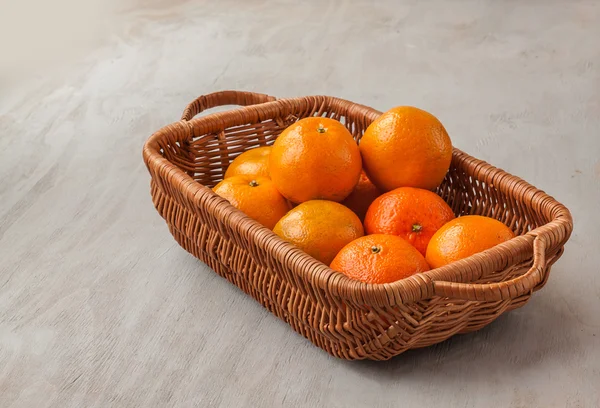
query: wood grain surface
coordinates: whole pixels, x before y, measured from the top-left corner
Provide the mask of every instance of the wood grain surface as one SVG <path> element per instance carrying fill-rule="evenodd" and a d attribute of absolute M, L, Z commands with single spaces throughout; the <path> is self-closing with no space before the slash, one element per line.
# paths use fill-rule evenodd
<path fill-rule="evenodd" d="M 90 8 L 75 7 L 76 1 L 57 0 L 53 9 L 40 0 L 29 0 L 11 5 L 1 1 L 0 35 L 4 51 L 0 64 L 0 408 L 35 407 L 600 407 L 600 283 L 599 265 L 600 142 L 600 2 L 588 1 L 473 2 L 313 1 L 304 2 L 232 1 L 89 1 Z M 175 244 L 149 198 L 149 178 L 140 156 L 143 143 L 155 129 L 178 119 L 186 104 L 200 94 L 223 89 L 246 89 L 282 97 L 315 94 L 335 95 L 384 110 L 397 105 L 415 105 L 435 113 L 444 123 L 457 147 L 522 177 L 555 197 L 572 211 L 576 227 L 563 257 L 554 267 L 548 284 L 523 308 L 509 313 L 481 332 L 455 337 L 434 347 L 408 352 L 387 362 L 346 362 L 329 357 Z"/>

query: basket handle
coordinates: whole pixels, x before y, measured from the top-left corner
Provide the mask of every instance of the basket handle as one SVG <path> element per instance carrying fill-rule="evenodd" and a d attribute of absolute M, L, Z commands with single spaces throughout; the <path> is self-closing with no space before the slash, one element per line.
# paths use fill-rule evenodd
<path fill-rule="evenodd" d="M 188 121 L 198 114 L 205 110 L 215 107 L 225 105 L 238 105 L 245 106 L 259 104 L 276 100 L 276 98 L 265 94 L 243 91 L 230 91 L 221 91 L 200 96 L 187 105 L 182 115 L 181 120 Z"/>
<path fill-rule="evenodd" d="M 472 301 L 497 301 L 504 300 L 520 296 L 529 292 L 543 280 L 543 274 L 546 261 L 545 251 L 547 246 L 544 239 L 541 235 L 537 235 L 533 242 L 533 266 L 524 274 L 507 281 L 495 283 L 483 284 L 478 284 L 460 283 L 444 281 L 433 281 L 433 288 L 435 296 L 454 298 Z"/>

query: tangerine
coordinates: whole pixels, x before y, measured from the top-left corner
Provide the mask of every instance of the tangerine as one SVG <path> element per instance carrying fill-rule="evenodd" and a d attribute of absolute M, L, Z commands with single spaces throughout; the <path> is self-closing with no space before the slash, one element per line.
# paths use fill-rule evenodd
<path fill-rule="evenodd" d="M 276 224 L 291 208 L 289 203 L 277 190 L 270 179 L 266 177 L 242 175 L 237 175 L 225 179 L 216 185 L 213 189 L 215 193 L 229 201 L 231 205 L 237 208 L 266 227 L 272 229 Z"/>
<path fill-rule="evenodd" d="M 239 175 L 260 176 L 269 177 L 269 158 L 272 148 L 271 146 L 263 146 L 246 151 L 235 158 L 230 164 L 225 173 L 224 178 L 233 177 L 231 176 Z"/>
<path fill-rule="evenodd" d="M 352 192 L 342 203 L 344 205 L 356 213 L 363 222 L 368 209 L 371 204 L 376 198 L 382 194 L 382 193 L 369 179 L 365 172 L 362 170 L 358 183 Z"/>
<path fill-rule="evenodd" d="M 437 187 L 445 176 L 450 166 L 452 155 L 452 144 L 445 128 L 435 116 L 423 110 L 408 106 L 400 106 L 392 109 L 384 113 L 368 127 L 360 141 L 360 151 L 362 156 L 364 169 L 373 183 L 385 192 L 403 186 L 416 187 L 431 190 Z"/>
<path fill-rule="evenodd" d="M 269 162 L 271 178 L 280 192 L 292 202 L 299 203 L 315 199 L 329 200 L 339 202 L 348 196 L 357 184 L 361 170 L 361 156 L 357 145 L 349 131 L 338 120 L 322 117 L 307 117 L 296 122 L 284 130 L 274 143 Z"/>
<path fill-rule="evenodd" d="M 514 232 L 503 223 L 495 219 L 489 217 L 474 215 L 458 217 L 447 223 L 434 234 L 429 243 L 426 253 L 426 259 L 432 268 L 437 268 L 480 252 L 511 239 L 515 236 Z"/>
<path fill-rule="evenodd" d="M 331 268 L 344 274 L 353 279 L 372 284 L 390 283 L 407 277 L 417 273 L 429 270 L 429 266 L 422 255 L 411 245 L 403 239 L 395 235 L 375 234 L 359 238 L 346 245 L 337 255 L 331 264 Z"/>
<path fill-rule="evenodd" d="M 278 222 L 273 231 L 283 239 L 295 245 L 318 260 L 329 265 L 340 249 L 350 242 L 364 235 L 363 227 L 357 216 L 351 210 L 336 202 L 321 200 L 312 200 L 300 204 L 291 210 Z"/>
<path fill-rule="evenodd" d="M 409 187 L 401 187 L 384 194 L 373 201 L 366 214 L 364 223 L 367 234 L 390 234 L 400 236 L 414 246 L 421 254 L 425 255 L 428 243 L 435 232 L 454 217 L 453 211 L 443 199 L 431 191 Z"/>

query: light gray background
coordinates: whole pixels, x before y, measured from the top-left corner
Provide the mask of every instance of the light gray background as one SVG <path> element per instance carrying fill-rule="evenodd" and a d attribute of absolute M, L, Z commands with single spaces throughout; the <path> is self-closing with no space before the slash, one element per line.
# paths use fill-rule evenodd
<path fill-rule="evenodd" d="M 598 273 L 600 226 L 600 1 L 449 1 L 415 2 L 377 1 L 269 2 L 264 0 L 195 2 L 157 0 L 149 1 L 0 0 L 1 60 L 0 85 L 0 407 L 407 407 L 596 407 L 600 405 L 600 278 Z M 186 103 L 200 94 L 223 89 L 249 89 L 282 97 L 315 94 L 336 95 L 384 110 L 401 103 L 419 106 L 436 114 L 446 126 L 456 146 L 528 180 L 566 204 L 575 217 L 575 229 L 562 259 L 555 265 L 548 284 L 526 307 L 503 316 L 481 332 L 457 337 L 436 346 L 404 354 L 388 362 L 346 362 L 329 357 L 175 244 L 150 201 L 148 175 L 141 159 L 142 144 L 153 131 L 177 119 Z"/>

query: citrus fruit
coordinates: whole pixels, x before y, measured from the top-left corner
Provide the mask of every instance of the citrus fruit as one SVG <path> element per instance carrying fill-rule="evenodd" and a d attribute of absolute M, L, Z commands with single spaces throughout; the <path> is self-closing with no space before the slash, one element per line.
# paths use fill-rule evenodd
<path fill-rule="evenodd" d="M 426 253 L 426 259 L 432 268 L 437 268 L 485 250 L 512 238 L 516 235 L 506 225 L 495 219 L 482 216 L 472 215 L 457 218 L 447 223 L 434 234 L 429 243 Z"/>
<path fill-rule="evenodd" d="M 292 202 L 299 203 L 314 199 L 341 201 L 351 193 L 357 183 L 361 170 L 361 159 L 359 150 L 349 131 L 337 120 L 320 117 L 309 117 L 300 120 L 285 129 L 275 141 L 270 157 L 269 165 L 271 177 L 279 191 Z"/>
<path fill-rule="evenodd" d="M 377 197 L 381 195 L 381 191 L 370 181 L 364 171 L 362 171 L 358 183 L 352 192 L 342 203 L 344 205 L 352 210 L 362 220 L 364 220 L 365 215 L 369 206 Z"/>
<path fill-rule="evenodd" d="M 268 146 L 256 148 L 246 151 L 235 158 L 228 167 L 224 177 L 225 178 L 237 175 L 262 176 L 269 177 L 269 158 L 272 148 Z"/>
<path fill-rule="evenodd" d="M 300 204 L 279 220 L 273 231 L 283 239 L 295 245 L 307 253 L 328 266 L 340 249 L 350 242 L 363 235 L 363 227 L 359 219 L 351 210 L 336 202 L 321 200 L 312 200 Z"/>
<path fill-rule="evenodd" d="M 400 236 L 414 246 L 421 254 L 425 255 L 428 243 L 435 232 L 454 217 L 453 211 L 443 199 L 431 191 L 409 187 L 401 187 L 382 195 L 373 201 L 366 214 L 364 223 L 367 234 L 390 234 Z"/>
<path fill-rule="evenodd" d="M 405 278 L 414 274 L 429 270 L 429 266 L 422 255 L 411 245 L 403 239 L 395 235 L 376 234 L 365 236 L 357 239 L 343 247 L 331 263 L 330 268 L 343 273 L 353 279 L 368 283 L 388 283 Z"/>
<path fill-rule="evenodd" d="M 241 175 L 229 177 L 217 184 L 213 189 L 214 192 L 229 201 L 231 205 L 237 208 L 266 227 L 272 229 L 281 217 L 285 215 L 290 208 L 290 204 L 287 201 L 277 190 L 270 179 L 266 177 L 259 177 Z"/>
<path fill-rule="evenodd" d="M 384 113 L 369 126 L 360 141 L 360 151 L 362 156 L 364 169 L 373 183 L 385 192 L 400 187 L 408 186 L 432 190 L 440 184 L 449 168 L 452 156 L 452 148 L 451 141 L 445 129 L 438 119 L 430 113 L 414 107 L 406 106 L 400 106 L 392 109 Z"/>

